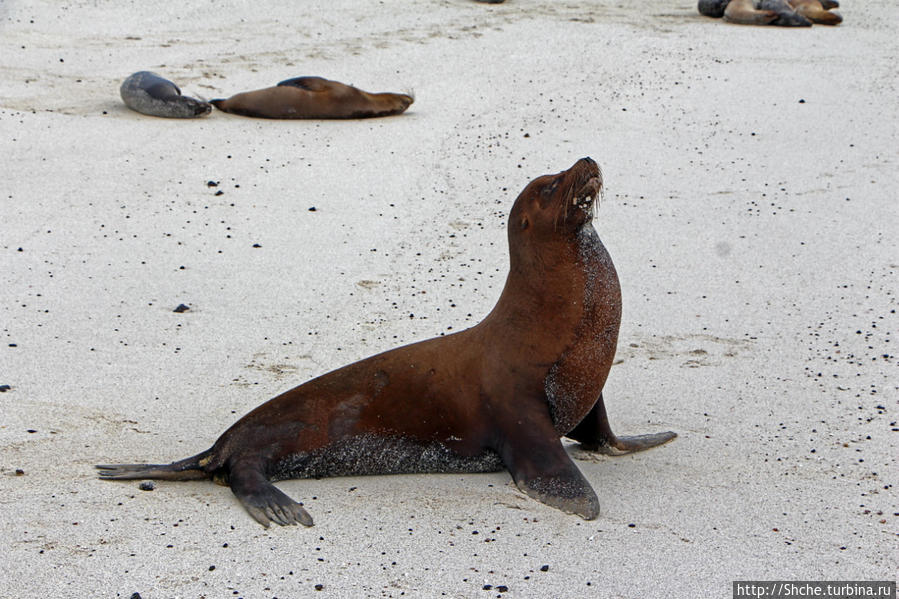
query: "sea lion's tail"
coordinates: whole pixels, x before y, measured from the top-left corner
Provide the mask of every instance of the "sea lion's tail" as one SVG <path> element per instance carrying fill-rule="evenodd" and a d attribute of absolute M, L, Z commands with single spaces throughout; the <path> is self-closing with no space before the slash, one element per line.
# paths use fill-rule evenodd
<path fill-rule="evenodd" d="M 95 465 L 96 469 L 100 470 L 99 475 L 100 479 L 115 480 L 157 479 L 162 480 L 175 480 L 179 481 L 208 479 L 213 476 L 203 468 L 203 463 L 211 453 L 211 449 L 194 456 L 168 464 L 127 464 Z"/>

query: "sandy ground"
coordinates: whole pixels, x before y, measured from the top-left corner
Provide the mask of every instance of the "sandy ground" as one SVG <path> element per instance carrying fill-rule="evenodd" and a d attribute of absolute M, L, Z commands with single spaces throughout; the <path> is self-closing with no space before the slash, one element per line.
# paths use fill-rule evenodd
<path fill-rule="evenodd" d="M 1 597 L 408 597 L 725 597 L 733 580 L 895 580 L 897 561 L 897 189 L 899 182 L 896 3 L 844 1 L 844 25 L 797 30 L 735 26 L 698 16 L 693 2 L 641 3 L 516 0 L 490 6 L 461 0 L 298 2 L 289 13 L 257 3 L 56 2 L 0 2 L 0 139 L 3 169 L 0 288 L 0 433 Z M 536 503 L 511 486 L 509 474 L 371 477 L 278 483 L 316 517 L 315 528 L 264 529 L 249 518 L 228 489 L 206 482 L 158 483 L 153 491 L 95 480 L 94 463 L 173 460 L 204 450 L 240 415 L 283 390 L 358 358 L 477 323 L 497 299 L 507 268 L 505 220 L 517 192 L 534 176 L 561 170 L 587 154 L 601 163 L 608 187 L 595 224 L 621 275 L 625 303 L 619 353 L 605 391 L 611 419 L 620 434 L 678 430 L 676 442 L 642 454 L 612 458 L 570 449 L 600 497 L 604 513 L 590 523 Z M 117 86 L 131 71 L 151 69 L 178 82 L 186 94 L 219 97 L 312 73 L 375 91 L 414 89 L 417 101 L 403 117 L 353 122 L 266 122 L 217 113 L 184 122 L 142 116 L 122 106 Z"/>

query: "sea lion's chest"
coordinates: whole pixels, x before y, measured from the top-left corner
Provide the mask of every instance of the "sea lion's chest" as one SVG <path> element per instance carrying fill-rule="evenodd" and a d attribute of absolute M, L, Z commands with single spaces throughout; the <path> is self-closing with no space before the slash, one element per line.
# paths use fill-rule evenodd
<path fill-rule="evenodd" d="M 611 258 L 592 227 L 584 227 L 579 237 L 577 268 L 581 278 L 578 292 L 582 294 L 582 308 L 580 320 L 575 324 L 573 339 L 549 370 L 543 383 L 554 425 L 561 436 L 567 433 L 585 417 L 597 400 L 606 380 L 614 357 L 621 318 L 621 295 L 619 281 Z"/>

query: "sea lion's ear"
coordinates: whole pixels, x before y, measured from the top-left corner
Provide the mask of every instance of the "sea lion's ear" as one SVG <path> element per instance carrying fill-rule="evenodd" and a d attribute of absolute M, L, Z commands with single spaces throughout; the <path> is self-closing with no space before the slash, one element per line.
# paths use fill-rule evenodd
<path fill-rule="evenodd" d="M 522 216 L 520 223 L 522 231 L 528 228 L 529 226 L 529 220 L 527 216 Z"/>

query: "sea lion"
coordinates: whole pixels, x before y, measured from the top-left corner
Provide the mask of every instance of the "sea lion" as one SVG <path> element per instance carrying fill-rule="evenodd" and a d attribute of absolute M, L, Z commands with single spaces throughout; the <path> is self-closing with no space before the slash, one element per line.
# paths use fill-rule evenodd
<path fill-rule="evenodd" d="M 239 93 L 227 99 L 214 99 L 210 102 L 217 108 L 225 112 L 252 117 L 279 119 L 328 119 L 377 117 L 401 114 L 415 101 L 411 94 L 383 93 L 369 93 L 349 85 L 319 77 L 298 77 L 279 82 L 277 86 L 248 92 Z"/>
<path fill-rule="evenodd" d="M 212 108 L 210 103 L 190 97 L 181 95 L 180 89 L 172 82 L 154 73 L 147 71 L 139 71 L 126 78 L 120 87 L 120 95 L 126 106 L 135 111 L 146 115 L 171 118 L 194 118 L 208 114 Z"/>
<path fill-rule="evenodd" d="M 320 376 L 278 396 L 245 415 L 203 453 L 166 465 L 97 465 L 103 479 L 213 479 L 228 485 L 250 514 L 261 524 L 313 524 L 308 513 L 269 481 L 347 475 L 402 473 L 466 473 L 508 470 L 517 486 L 526 494 L 553 507 L 593 520 L 599 513 L 598 497 L 563 448 L 561 435 L 580 442 L 585 449 L 610 453 L 628 453 L 656 446 L 675 438 L 674 432 L 626 437 L 615 436 L 608 423 L 602 390 L 614 358 L 621 315 L 621 294 L 616 270 L 592 223 L 595 201 L 602 188 L 601 170 L 591 158 L 583 158 L 561 173 L 539 177 L 527 185 L 513 204 L 507 226 L 511 268 L 496 307 L 477 325 L 466 330 L 393 349 Z"/>
<path fill-rule="evenodd" d="M 790 5 L 796 13 L 816 24 L 832 25 L 837 25 L 842 22 L 842 17 L 839 13 L 830 11 L 830 9 L 838 7 L 838 3 L 834 0 L 824 0 L 824 2 L 817 0 L 789 0 Z"/>
<path fill-rule="evenodd" d="M 733 23 L 759 25 L 771 24 L 781 26 L 811 26 L 813 22 L 822 24 L 835 25 L 843 21 L 839 13 L 828 11 L 839 6 L 837 0 L 699 0 L 697 7 L 701 14 L 711 17 L 722 17 L 726 20 Z"/>

